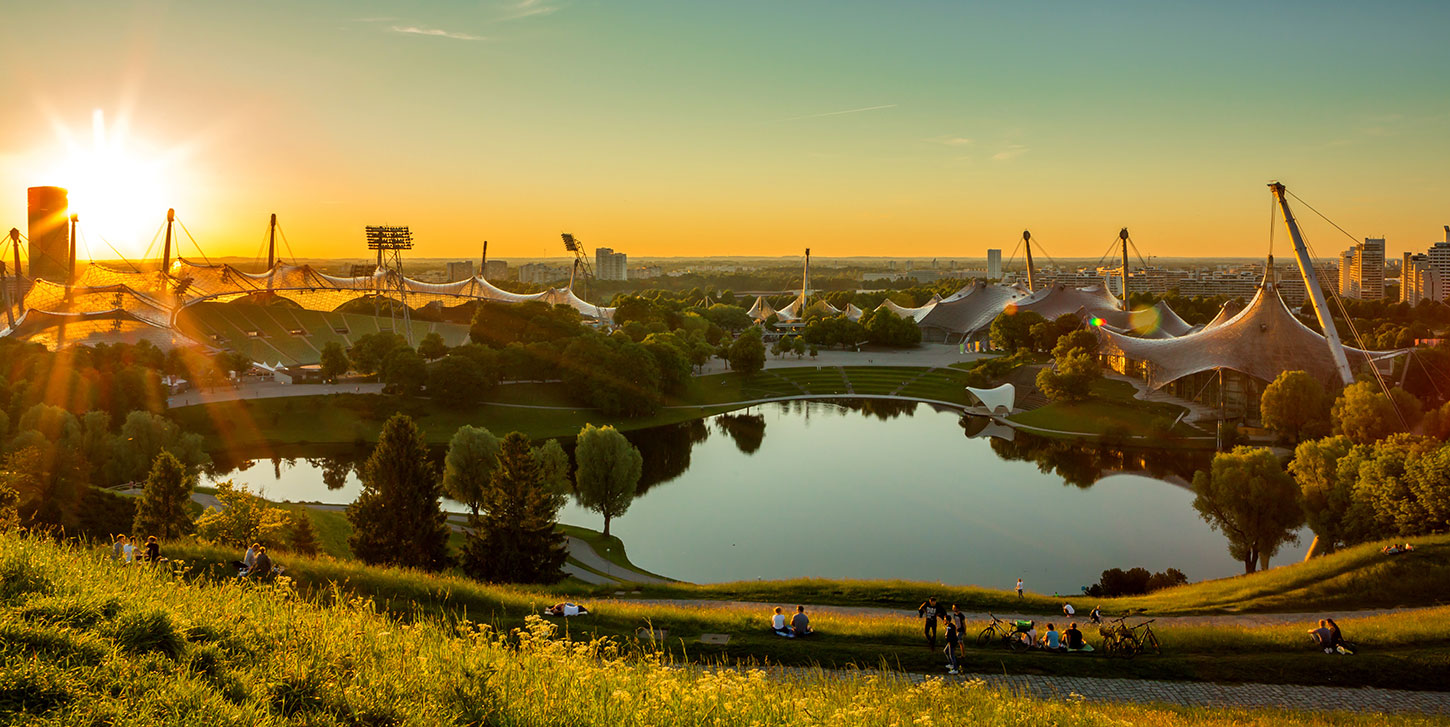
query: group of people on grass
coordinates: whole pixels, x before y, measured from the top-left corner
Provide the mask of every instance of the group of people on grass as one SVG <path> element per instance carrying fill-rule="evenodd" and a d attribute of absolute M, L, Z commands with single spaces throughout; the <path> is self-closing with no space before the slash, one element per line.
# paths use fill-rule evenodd
<path fill-rule="evenodd" d="M 777 635 L 789 638 L 800 638 L 810 636 L 814 634 L 809 618 L 805 613 L 804 605 L 799 605 L 795 614 L 788 619 L 780 606 L 774 608 L 771 625 L 771 631 Z"/>
<path fill-rule="evenodd" d="M 1327 654 L 1349 655 L 1353 653 L 1351 645 L 1344 640 L 1340 629 L 1331 617 L 1318 621 L 1318 627 L 1309 631 L 1310 636 L 1321 649 Z"/>
<path fill-rule="evenodd" d="M 1392 544 L 1384 547 L 1381 551 L 1384 554 L 1391 555 L 1414 551 L 1414 546 L 1408 542 L 1403 544 Z"/>
<path fill-rule="evenodd" d="M 129 564 L 139 561 L 149 563 L 155 563 L 165 561 L 160 557 L 158 539 L 154 536 L 148 537 L 140 553 L 138 553 L 135 546 L 126 534 L 117 534 L 113 537 L 112 554 L 113 561 Z"/>
<path fill-rule="evenodd" d="M 248 549 L 241 560 L 231 563 L 238 571 L 238 577 L 245 578 L 260 577 L 268 577 L 282 571 L 282 567 L 273 563 L 268 553 L 267 548 L 259 543 L 253 543 Z"/>

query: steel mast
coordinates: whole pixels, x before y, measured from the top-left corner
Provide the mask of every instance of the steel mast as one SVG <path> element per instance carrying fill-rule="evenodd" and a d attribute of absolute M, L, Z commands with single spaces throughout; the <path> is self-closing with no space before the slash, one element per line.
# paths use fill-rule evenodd
<path fill-rule="evenodd" d="M 1034 275 L 1031 248 L 1031 240 L 1030 231 L 1023 231 L 1023 241 L 1025 248 L 1027 275 L 1028 293 L 1035 291 L 1034 282 Z"/>
<path fill-rule="evenodd" d="M 1288 232 L 1294 244 L 1296 256 L 1301 273 L 1334 362 L 1343 384 L 1348 386 L 1354 383 L 1354 377 L 1318 279 L 1317 275 L 1298 226 L 1287 202 L 1285 186 L 1273 181 L 1269 185 L 1282 211 Z"/>

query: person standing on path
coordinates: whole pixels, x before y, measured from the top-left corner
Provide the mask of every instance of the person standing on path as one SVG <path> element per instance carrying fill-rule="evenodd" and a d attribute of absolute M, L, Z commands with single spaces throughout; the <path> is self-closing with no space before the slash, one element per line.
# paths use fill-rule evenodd
<path fill-rule="evenodd" d="M 1023 580 L 1019 577 L 1016 582 L 1015 588 L 1017 596 L 1019 599 L 1023 598 Z"/>
<path fill-rule="evenodd" d="M 919 617 L 924 618 L 924 632 L 930 649 L 935 649 L 937 629 L 936 619 L 940 616 L 945 616 L 944 611 L 938 604 L 936 596 L 931 596 L 918 609 Z"/>
<path fill-rule="evenodd" d="M 958 674 L 957 650 L 959 646 L 959 636 L 955 621 L 953 617 L 947 617 L 945 631 L 945 648 L 944 650 L 948 660 L 948 674 Z"/>
<path fill-rule="evenodd" d="M 955 624 L 959 640 L 959 648 L 962 652 L 965 657 L 964 647 L 966 628 L 966 614 L 960 610 L 955 602 L 951 607 L 948 617 L 949 621 Z"/>

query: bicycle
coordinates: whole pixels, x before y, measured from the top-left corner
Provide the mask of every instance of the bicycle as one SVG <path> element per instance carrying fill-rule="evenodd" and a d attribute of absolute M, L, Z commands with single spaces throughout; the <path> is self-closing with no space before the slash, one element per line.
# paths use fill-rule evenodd
<path fill-rule="evenodd" d="M 1019 623 L 1005 621 L 990 613 L 993 622 L 982 630 L 977 637 L 977 647 L 982 648 L 988 647 L 994 642 L 1000 642 L 1012 651 L 1026 651 L 1031 645 L 1027 640 L 1025 634 Z"/>
<path fill-rule="evenodd" d="M 1161 646 L 1150 626 L 1156 619 L 1151 619 L 1130 628 L 1130 632 L 1135 654 L 1150 651 L 1155 655 L 1161 656 Z M 1141 636 L 1137 634 L 1138 629 L 1144 630 Z"/>
<path fill-rule="evenodd" d="M 1126 614 L 1115 619 L 1111 619 L 1108 626 L 1099 627 L 1099 632 L 1103 639 L 1103 650 L 1109 658 L 1120 656 L 1131 659 L 1136 653 L 1136 646 L 1132 629 L 1126 626 L 1123 621 L 1130 616 Z"/>

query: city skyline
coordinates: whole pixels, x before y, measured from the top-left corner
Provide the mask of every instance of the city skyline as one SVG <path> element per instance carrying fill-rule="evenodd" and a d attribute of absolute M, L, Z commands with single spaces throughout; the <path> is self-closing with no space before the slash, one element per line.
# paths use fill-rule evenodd
<path fill-rule="evenodd" d="M 12 112 L 0 119 L 0 226 L 25 228 L 25 187 L 68 185 L 82 233 L 81 256 L 141 255 L 171 206 L 209 255 L 254 256 L 274 211 L 299 257 L 358 257 L 365 224 L 409 224 L 423 257 L 474 258 L 486 238 L 493 258 L 558 257 L 559 231 L 636 257 L 788 255 L 808 245 L 828 257 L 976 257 L 995 247 L 1009 256 L 1024 227 L 1056 258 L 1097 258 L 1126 224 L 1145 256 L 1257 257 L 1268 251 L 1269 180 L 1276 177 L 1359 239 L 1384 237 L 1390 260 L 1438 241 L 1447 217 L 1443 161 L 1450 150 L 1450 101 L 1439 73 L 1450 54 L 1438 36 L 1450 9 L 1427 1 L 1374 9 L 1349 3 L 1194 7 L 1123 3 L 1110 9 L 1051 3 L 1005 8 L 927 2 L 886 8 L 864 3 L 685 5 L 528 0 L 477 4 L 310 3 L 232 6 L 62 2 L 11 9 L 12 26 L 27 28 L 2 48 Z M 1351 241 L 1299 207 L 1317 258 L 1333 258 Z M 1288 251 L 1280 228 L 1275 252 Z"/>

